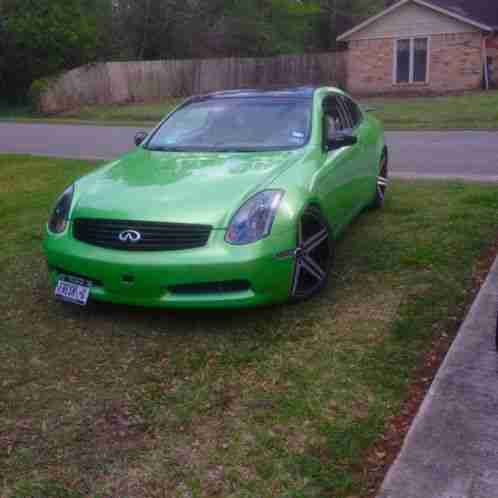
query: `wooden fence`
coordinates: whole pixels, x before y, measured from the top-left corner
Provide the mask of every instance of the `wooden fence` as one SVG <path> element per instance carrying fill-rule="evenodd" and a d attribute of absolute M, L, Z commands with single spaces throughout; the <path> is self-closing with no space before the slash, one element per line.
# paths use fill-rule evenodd
<path fill-rule="evenodd" d="M 344 52 L 281 56 L 270 58 L 239 58 L 129 62 L 115 62 L 91 64 L 70 71 L 52 80 L 46 89 L 41 94 L 39 102 L 40 110 L 45 113 L 56 113 L 86 105 L 133 102 L 150 102 L 172 97 L 180 97 L 227 89 L 286 85 L 290 86 L 311 84 L 344 85 L 346 74 Z"/>

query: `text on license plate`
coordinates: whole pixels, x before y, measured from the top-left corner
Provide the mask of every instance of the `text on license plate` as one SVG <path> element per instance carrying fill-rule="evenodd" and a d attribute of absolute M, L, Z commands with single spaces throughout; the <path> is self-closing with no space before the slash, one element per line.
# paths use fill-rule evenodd
<path fill-rule="evenodd" d="M 90 283 L 79 279 L 71 279 L 65 276 L 61 276 L 58 281 L 55 291 L 56 298 L 79 305 L 86 306 L 90 292 Z"/>

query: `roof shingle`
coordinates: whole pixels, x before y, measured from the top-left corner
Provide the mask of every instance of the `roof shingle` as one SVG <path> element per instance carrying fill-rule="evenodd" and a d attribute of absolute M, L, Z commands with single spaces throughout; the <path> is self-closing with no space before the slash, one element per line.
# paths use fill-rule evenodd
<path fill-rule="evenodd" d="M 425 0 L 434 5 L 483 24 L 491 27 L 498 28 L 498 0 Z"/>
<path fill-rule="evenodd" d="M 484 25 L 498 29 L 498 0 L 424 0 L 428 3 L 432 4 L 437 7 L 444 9 Z M 398 2 L 400 0 L 388 0 L 388 6 L 392 5 Z"/>

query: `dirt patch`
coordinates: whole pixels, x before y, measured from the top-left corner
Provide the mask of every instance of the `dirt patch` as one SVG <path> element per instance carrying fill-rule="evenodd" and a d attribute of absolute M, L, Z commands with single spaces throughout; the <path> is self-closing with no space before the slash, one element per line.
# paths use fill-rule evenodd
<path fill-rule="evenodd" d="M 99 450 L 99 446 L 109 448 L 109 446 L 135 446 L 138 440 L 142 440 L 146 426 L 138 415 L 132 415 L 128 406 L 124 403 L 114 401 L 107 404 L 95 417 L 91 416 L 86 417 L 84 422 L 87 439 L 93 441 L 98 454 Z"/>
<path fill-rule="evenodd" d="M 38 431 L 34 429 L 34 422 L 30 419 L 21 419 L 16 422 L 15 426 L 11 431 L 0 433 L 0 457 L 7 458 L 17 447 L 29 445 L 39 437 Z"/>
<path fill-rule="evenodd" d="M 498 254 L 498 236 L 494 243 L 485 251 L 481 254 L 474 267 L 472 282 L 472 288 L 469 292 L 469 303 L 459 319 L 451 318 L 445 325 L 444 330 L 435 329 L 436 336 L 432 342 L 430 350 L 424 357 L 414 376 L 414 380 L 409 388 L 407 396 L 398 415 L 390 417 L 386 423 L 386 429 L 384 433 L 366 453 L 361 467 L 357 472 L 358 479 L 366 480 L 368 488 L 368 497 L 372 498 L 376 496 L 388 470 L 395 460 L 402 447 L 404 440 L 413 421 L 443 361 L 470 306 L 484 282 Z"/>

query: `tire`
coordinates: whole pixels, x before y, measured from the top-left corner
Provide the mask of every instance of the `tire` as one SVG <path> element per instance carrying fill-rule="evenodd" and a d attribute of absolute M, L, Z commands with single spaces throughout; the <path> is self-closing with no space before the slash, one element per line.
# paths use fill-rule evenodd
<path fill-rule="evenodd" d="M 378 209 L 383 207 L 389 179 L 388 178 L 389 171 L 388 170 L 388 152 L 386 147 L 382 153 L 379 170 L 379 174 L 377 178 L 376 190 L 374 198 L 370 206 L 374 209 Z"/>
<path fill-rule="evenodd" d="M 330 226 L 318 207 L 311 205 L 304 212 L 299 220 L 297 238 L 297 247 L 294 254 L 295 261 L 289 301 L 293 303 L 304 301 L 316 295 L 326 286 L 332 269 L 334 257 L 334 245 Z"/>

